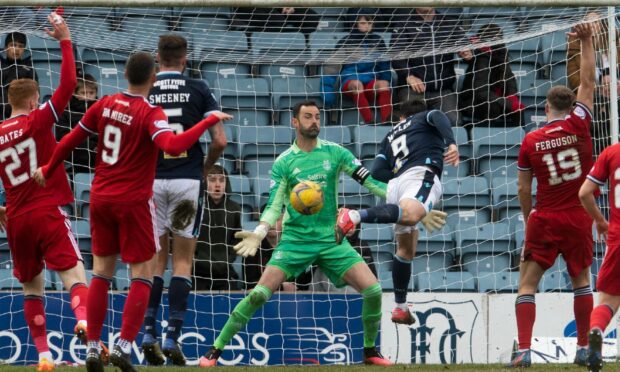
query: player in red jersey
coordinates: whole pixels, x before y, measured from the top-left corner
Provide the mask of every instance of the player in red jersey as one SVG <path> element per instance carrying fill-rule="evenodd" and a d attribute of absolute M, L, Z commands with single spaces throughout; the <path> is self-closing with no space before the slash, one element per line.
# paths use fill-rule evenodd
<path fill-rule="evenodd" d="M 518 331 L 519 347 L 509 366 L 514 367 L 527 367 L 531 365 L 530 346 L 536 310 L 535 295 L 539 282 L 545 271 L 551 267 L 560 253 L 566 262 L 574 293 L 574 311 L 577 328 L 577 349 L 575 364 L 586 365 L 589 319 L 593 301 L 590 285 L 590 267 L 592 260 L 592 220 L 580 204 L 578 191 L 592 163 L 592 142 L 590 136 L 591 111 L 593 104 L 594 80 L 594 56 L 591 25 L 585 23 L 577 25 L 571 34 L 581 39 L 581 57 L 580 84 L 576 97 L 570 89 L 564 86 L 555 86 L 548 91 L 545 109 L 548 123 L 543 127 L 527 134 L 524 139 L 519 154 L 518 165 L 519 199 L 526 227 L 525 243 L 521 255 L 519 290 L 515 305 Z M 537 179 L 537 203 L 533 210 L 531 189 L 533 177 Z"/>
<path fill-rule="evenodd" d="M 152 105 L 145 99 L 156 79 L 154 58 L 149 54 L 142 52 L 132 55 L 127 62 L 125 73 L 129 86 L 128 91 L 102 98 L 88 110 L 80 122 L 58 145 L 49 163 L 36 171 L 35 177 L 42 186 L 72 150 L 89 136 L 95 134 L 99 135 L 95 172 L 91 193 L 90 218 L 94 260 L 93 277 L 88 295 L 88 349 L 86 363 L 88 371 L 103 371 L 103 365 L 99 357 L 98 349 L 103 323 L 106 316 L 109 284 L 114 274 L 117 256 L 120 252 L 122 260 L 130 265 L 132 276 L 131 286 L 125 303 L 120 337 L 110 356 L 110 361 L 124 372 L 135 370 L 131 363 L 131 346 L 142 325 L 149 298 L 152 278 L 152 259 L 159 248 L 155 223 L 155 207 L 152 200 L 156 163 L 159 149 L 176 156 L 194 144 L 207 129 L 222 120 L 229 120 L 231 116 L 217 111 L 180 135 L 174 135 L 162 108 Z"/>
<path fill-rule="evenodd" d="M 588 366 L 591 371 L 600 371 L 602 367 L 602 351 L 603 335 L 613 316 L 620 306 L 620 259 L 620 144 L 614 144 L 603 151 L 581 187 L 579 194 L 582 204 L 595 223 L 599 240 L 606 241 L 607 248 L 602 266 L 599 272 L 596 287 L 599 293 L 599 304 L 592 312 L 590 319 Z M 610 222 L 607 221 L 596 204 L 595 197 L 599 190 L 599 186 L 602 186 L 609 181 L 609 190 Z"/>
<path fill-rule="evenodd" d="M 13 116 L 0 124 L 0 177 L 6 191 L 7 236 L 14 266 L 13 271 L 16 278 L 22 283 L 24 292 L 24 315 L 39 356 L 38 370 L 47 371 L 54 369 L 54 362 L 47 343 L 46 322 L 43 299 L 45 277 L 43 270 L 44 266 L 59 273 L 65 287 L 70 290 L 72 308 L 78 321 L 75 329 L 78 337 L 86 342 L 86 306 L 88 289 L 81 255 L 71 230 L 67 216 L 60 206 L 70 204 L 74 199 L 63 167 L 50 174 L 49 188 L 41 189 L 31 177 L 38 165 L 46 163 L 50 158 L 56 145 L 52 127 L 66 107 L 77 83 L 70 31 L 61 16 L 53 12 L 47 17 L 54 30 L 46 30 L 47 34 L 60 42 L 62 57 L 60 84 L 49 101 L 39 106 L 39 88 L 36 81 L 29 79 L 12 80 L 8 90 L 8 97 Z"/>

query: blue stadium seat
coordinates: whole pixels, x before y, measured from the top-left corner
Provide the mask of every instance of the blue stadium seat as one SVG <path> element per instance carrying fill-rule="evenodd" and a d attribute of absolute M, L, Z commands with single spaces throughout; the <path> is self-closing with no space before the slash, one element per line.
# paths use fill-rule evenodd
<path fill-rule="evenodd" d="M 262 178 L 256 178 L 252 180 L 253 186 L 253 192 L 255 196 L 256 200 L 255 199 L 255 204 L 258 210 L 261 210 L 267 204 L 271 187 L 270 180 L 269 178 L 264 177 Z"/>
<path fill-rule="evenodd" d="M 124 76 L 125 63 L 128 57 L 126 54 L 113 52 L 101 51 L 89 49 L 85 49 L 82 56 L 82 60 L 84 63 L 84 70 L 95 78 L 99 85 L 99 89 L 98 96 L 111 95 L 127 89 L 128 84 Z"/>
<path fill-rule="evenodd" d="M 275 157 L 258 157 L 256 158 L 252 158 L 242 161 L 242 168 L 243 172 L 247 174 L 250 179 L 261 178 L 270 178 L 272 171 L 272 167 L 275 161 Z"/>
<path fill-rule="evenodd" d="M 94 177 L 94 173 L 76 173 L 74 177 L 74 190 L 76 201 L 79 203 L 88 203 L 90 200 L 90 191 Z"/>
<path fill-rule="evenodd" d="M 296 54 L 304 50 L 306 46 L 305 38 L 303 34 L 299 33 L 264 32 L 254 32 L 251 37 L 252 51 L 254 55 L 277 54 Z"/>
<path fill-rule="evenodd" d="M 546 116 L 544 112 L 544 107 L 533 106 L 525 109 L 525 111 L 523 115 L 524 119 L 524 129 L 526 133 L 541 127 L 546 123 Z"/>
<path fill-rule="evenodd" d="M 505 208 L 520 208 L 520 204 L 518 198 L 518 181 L 516 177 L 494 177 L 491 181 L 492 202 L 494 209 L 499 210 Z"/>
<path fill-rule="evenodd" d="M 228 30 L 229 22 L 227 19 L 220 17 L 180 17 L 179 28 L 180 29 L 174 30 L 185 33 L 194 32 L 199 32 L 203 34 L 214 31 L 218 31 L 225 32 Z"/>
<path fill-rule="evenodd" d="M 45 290 L 56 290 L 60 291 L 64 289 L 64 285 L 60 277 L 56 272 L 49 270 L 45 269 L 44 282 Z"/>
<path fill-rule="evenodd" d="M 488 161 L 490 158 L 517 159 L 519 152 L 521 143 L 525 135 L 524 131 L 520 127 L 514 128 L 507 128 L 479 127 L 472 129 L 473 147 L 473 152 L 474 156 L 478 162 Z"/>
<path fill-rule="evenodd" d="M 290 127 L 292 122 L 291 123 L 292 115 L 292 110 L 285 110 L 277 112 L 278 117 L 277 121 L 277 125 Z M 327 124 L 328 118 L 327 112 L 321 109 L 321 113 L 320 120 L 321 127 L 320 134 L 328 128 Z"/>
<path fill-rule="evenodd" d="M 449 270 L 452 265 L 454 259 L 455 253 L 452 230 L 447 226 L 440 230 L 430 233 L 422 226 L 418 226 L 419 233 L 416 256 L 413 261 L 413 275 L 416 276 L 424 272 L 430 272 L 445 271 Z"/>
<path fill-rule="evenodd" d="M 480 177 L 474 177 L 473 176 L 460 178 L 447 178 L 443 179 L 443 196 L 442 205 L 444 209 L 449 208 L 467 209 L 487 207 L 490 203 L 490 193 L 488 181 L 484 178 Z"/>
<path fill-rule="evenodd" d="M 229 18 L 231 14 L 231 7 L 174 7 L 172 10 L 173 15 L 177 16 L 186 17 L 194 17 L 198 16 L 203 17 L 212 17 Z"/>
<path fill-rule="evenodd" d="M 592 233 L 594 244 L 594 255 L 597 256 L 603 257 L 605 255 L 607 246 L 605 241 L 598 241 L 597 242 L 598 238 L 596 227 L 593 223 L 592 229 Z"/>
<path fill-rule="evenodd" d="M 87 252 L 91 252 L 91 233 L 89 221 L 85 220 L 72 220 L 71 223 L 71 227 L 78 244 L 80 251 Z"/>
<path fill-rule="evenodd" d="M 263 156 L 274 158 L 290 148 L 292 141 L 292 131 L 290 127 L 278 126 L 268 126 L 264 127 L 248 127 L 238 132 L 238 141 L 240 148 L 240 156 L 241 160 L 246 160 L 246 158 Z"/>
<path fill-rule="evenodd" d="M 392 226 L 391 224 L 385 224 L 363 223 L 360 233 L 360 239 L 364 241 L 369 244 L 378 245 L 387 242 L 392 242 L 394 238 Z"/>
<path fill-rule="evenodd" d="M 379 144 L 391 129 L 390 127 L 382 126 L 356 126 L 354 130 L 354 137 L 353 139 L 356 144 L 357 148 L 356 152 L 359 158 L 362 159 L 374 158 L 379 151 Z"/>
<path fill-rule="evenodd" d="M 540 38 L 536 37 L 516 42 L 510 43 L 507 46 L 510 61 L 517 61 L 534 64 L 541 67 L 544 63 L 543 57 L 541 53 Z"/>
<path fill-rule="evenodd" d="M 542 35 L 541 40 L 541 48 L 543 52 L 545 64 L 550 64 L 560 62 L 566 62 L 567 54 L 567 44 L 568 46 L 567 31 L 569 30 L 560 30 L 549 33 Z"/>
<path fill-rule="evenodd" d="M 488 18 L 480 17 L 474 19 L 471 25 L 468 35 L 476 35 L 481 27 L 488 24 L 492 23 L 498 25 L 502 30 L 504 36 L 514 36 L 517 32 L 519 22 L 509 18 L 501 17 L 495 17 L 490 19 Z M 480 9 L 486 9 L 484 8 L 477 8 Z"/>
<path fill-rule="evenodd" d="M 271 99 L 268 80 L 261 78 L 236 78 L 234 79 L 219 79 L 214 82 L 212 90 L 221 106 L 224 108 L 244 108 L 271 109 Z"/>
<path fill-rule="evenodd" d="M 545 272 L 539 284 L 539 292 L 563 292 L 572 291 L 572 286 L 565 262 L 562 257 L 558 257 L 554 265 Z"/>
<path fill-rule="evenodd" d="M 133 34 L 135 39 L 135 49 L 150 52 L 156 52 L 159 39 L 159 35 L 171 33 L 170 32 L 168 20 L 162 17 L 154 16 L 150 16 L 143 11 L 137 14 L 143 15 L 127 17 L 123 19 L 121 28 L 122 30 Z"/>
<path fill-rule="evenodd" d="M 52 95 L 59 85 L 60 80 L 60 76 L 61 62 L 38 61 L 34 61 L 33 64 L 39 80 L 39 85 L 40 95 L 43 99 L 45 101 L 44 97 Z"/>
<path fill-rule="evenodd" d="M 237 138 L 236 134 L 238 130 L 236 125 L 228 123 L 224 125 L 227 141 L 227 145 L 223 153 L 223 157 L 228 160 L 235 161 L 239 156 L 238 138 Z M 199 141 L 203 147 L 203 151 L 206 155 L 207 151 L 207 144 L 210 143 L 210 134 L 207 130 Z"/>
<path fill-rule="evenodd" d="M 323 126 L 320 131 L 319 136 L 320 139 L 336 143 L 348 149 L 355 154 L 355 145 L 352 140 L 351 133 L 349 127 L 343 126 Z M 327 116 L 322 113 L 322 117 Z M 282 125 L 287 123 L 279 123 Z"/>
<path fill-rule="evenodd" d="M 393 291 L 394 289 L 393 280 L 391 272 L 387 272 L 383 271 L 379 277 L 378 279 L 383 291 Z"/>
<path fill-rule="evenodd" d="M 481 293 L 515 293 L 518 291 L 519 277 L 519 272 L 501 271 L 503 272 L 480 272 L 478 278 L 478 288 Z"/>
<path fill-rule="evenodd" d="M 227 196 L 233 201 L 234 201 L 243 207 L 243 206 L 247 206 L 250 211 L 253 210 L 255 204 L 254 201 L 254 197 L 251 190 L 251 186 L 250 179 L 242 175 L 229 175 L 228 179 L 231 189 L 231 193 Z"/>
<path fill-rule="evenodd" d="M 323 15 L 317 26 L 317 32 L 341 32 L 345 31 L 346 27 L 345 23 L 342 16 L 335 16 Z"/>
<path fill-rule="evenodd" d="M 595 256 L 594 258 L 593 256 L 593 261 L 591 267 L 591 281 L 593 289 L 595 288 L 600 270 L 603 263 L 603 257 L 601 256 Z"/>
<path fill-rule="evenodd" d="M 472 274 L 468 272 L 432 272 L 428 273 L 422 273 L 417 276 L 417 289 L 421 292 L 469 292 L 476 291 L 476 281 Z"/>
<path fill-rule="evenodd" d="M 271 124 L 272 118 L 272 112 L 266 110 L 244 109 L 237 110 L 229 109 L 224 111 L 233 116 L 233 119 L 226 123 L 226 127 L 227 126 L 233 125 L 241 127 L 254 127 L 267 126 Z M 228 139 L 232 141 L 232 138 Z"/>
<path fill-rule="evenodd" d="M 259 76 L 272 79 L 274 78 L 305 77 L 305 69 L 303 65 L 285 64 L 260 64 L 258 70 Z"/>
<path fill-rule="evenodd" d="M 511 254 L 514 245 L 512 233 L 509 229 L 508 225 L 501 223 L 491 223 L 479 226 L 461 226 L 455 230 L 455 237 L 458 255 L 460 256 L 463 267 L 477 277 L 479 272 L 486 271 L 493 271 L 495 272 L 509 270 L 511 262 Z"/>
<path fill-rule="evenodd" d="M 337 42 L 349 34 L 345 32 L 321 32 L 317 31 L 310 34 L 310 48 L 313 55 L 324 55 L 327 51 L 331 51 L 335 50 Z"/>
<path fill-rule="evenodd" d="M 525 94 L 527 99 L 521 99 L 523 104 L 529 108 L 538 104 L 537 103 L 528 98 L 535 92 L 536 81 L 542 70 L 538 71 L 538 66 L 532 63 L 525 62 L 520 60 L 513 60 L 510 66 L 517 81 L 517 85 L 521 96 Z"/>
<path fill-rule="evenodd" d="M 206 33 L 196 32 L 191 30 L 195 46 L 198 51 L 198 55 L 201 60 L 206 60 L 217 61 L 223 55 L 242 58 L 249 50 L 247 37 L 244 32 L 236 31 L 213 31 Z"/>
<path fill-rule="evenodd" d="M 251 78 L 251 67 L 249 64 L 239 63 L 217 62 L 211 62 L 207 61 L 200 64 L 200 68 L 201 78 L 207 80 L 210 86 L 213 86 L 215 81 L 221 79 Z"/>
<path fill-rule="evenodd" d="M 342 100 L 341 110 L 339 110 L 339 124 L 345 126 L 360 126 L 364 124 L 364 120 L 359 112 L 358 108 L 353 107 L 352 101 L 346 98 Z M 371 112 L 375 113 L 374 107 L 370 107 Z"/>
<path fill-rule="evenodd" d="M 46 37 L 40 37 L 32 35 L 27 35 L 27 44 L 26 49 L 30 51 L 30 56 L 33 61 L 54 61 L 59 62 L 62 60 L 62 56 L 60 46 L 57 40 Z M 4 45 L 6 36 L 3 36 L 2 41 L 2 45 Z"/>
<path fill-rule="evenodd" d="M 114 276 L 113 283 L 114 289 L 121 291 L 128 290 L 131 285 L 131 278 L 132 278 L 130 270 L 125 266 L 121 266 L 117 265 L 117 268 Z"/>
<path fill-rule="evenodd" d="M 13 276 L 12 269 L 8 269 L 0 268 L 0 289 L 9 290 L 13 289 L 14 290 L 20 290 L 22 287 L 21 283 Z"/>
<path fill-rule="evenodd" d="M 322 99 L 320 94 L 321 90 L 320 83 L 320 78 L 305 78 L 292 77 L 288 78 L 272 78 L 272 85 L 273 107 L 278 110 L 287 109 L 292 107 L 296 104 L 303 101 L 312 100 L 316 102 L 320 106 L 322 106 Z"/>
<path fill-rule="evenodd" d="M 520 90 L 520 97 L 522 102 L 526 107 L 541 106 L 543 105 L 546 99 L 546 95 L 548 91 L 552 86 L 552 82 L 548 80 L 538 79 L 534 81 L 534 85 L 532 88 L 525 90 Z"/>
<path fill-rule="evenodd" d="M 561 62 L 552 62 L 549 66 L 549 76 L 553 85 L 568 85 L 567 66 L 565 60 Z"/>
<path fill-rule="evenodd" d="M 486 161 L 482 161 L 478 170 L 478 174 L 487 178 L 487 180 L 491 181 L 495 178 L 500 178 L 504 179 L 509 178 L 516 178 L 518 174 L 517 163 L 515 159 L 511 157 L 510 158 L 502 157 L 492 157 L 489 159 L 483 159 Z"/>
<path fill-rule="evenodd" d="M 352 209 L 361 209 L 370 207 L 375 205 L 375 197 L 367 189 L 348 176 L 340 178 L 338 190 L 338 204 Z"/>
<path fill-rule="evenodd" d="M 446 218 L 446 224 L 451 227 L 456 227 L 460 225 L 478 225 L 485 224 L 491 222 L 491 215 L 490 211 L 486 207 L 474 209 L 452 208 L 445 208 L 444 206 L 444 210 L 448 215 Z"/>

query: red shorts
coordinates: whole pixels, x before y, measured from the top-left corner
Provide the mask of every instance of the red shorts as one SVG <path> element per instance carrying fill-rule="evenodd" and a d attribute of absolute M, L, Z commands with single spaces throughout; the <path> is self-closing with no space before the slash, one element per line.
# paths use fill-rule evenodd
<path fill-rule="evenodd" d="M 7 237 L 14 265 L 13 274 L 22 283 L 31 281 L 41 272 L 45 265 L 50 270 L 63 271 L 73 268 L 82 259 L 79 249 L 72 232 L 70 223 L 65 212 L 58 208 L 49 207 L 41 209 L 35 209 L 30 212 L 9 219 L 7 225 Z"/>
<path fill-rule="evenodd" d="M 545 271 L 554 264 L 557 257 L 561 253 L 566 265 L 570 276 L 574 278 L 592 264 L 593 252 L 592 220 L 585 210 L 578 208 L 564 211 L 544 212 L 533 210 L 528 219 L 526 230 L 525 246 L 522 252 L 521 260 L 531 260 L 537 262 Z"/>
<path fill-rule="evenodd" d="M 618 275 L 620 268 L 620 245 L 607 245 L 607 247 L 602 266 L 599 271 L 596 286 L 597 291 L 616 296 L 620 296 L 620 275 Z"/>
<path fill-rule="evenodd" d="M 122 261 L 126 263 L 139 263 L 149 261 L 159 249 L 159 242 L 157 237 L 155 205 L 152 200 L 130 203 L 119 203 L 103 201 L 92 199 L 90 206 L 90 217 L 92 241 L 92 253 L 97 256 L 107 256 L 121 254 Z"/>

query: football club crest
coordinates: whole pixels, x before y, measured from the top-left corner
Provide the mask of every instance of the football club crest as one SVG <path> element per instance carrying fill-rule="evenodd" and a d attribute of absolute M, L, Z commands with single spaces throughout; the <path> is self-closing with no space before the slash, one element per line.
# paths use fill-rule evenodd
<path fill-rule="evenodd" d="M 331 168 L 331 164 L 329 160 L 324 160 L 323 163 L 323 168 L 327 171 L 329 171 Z"/>

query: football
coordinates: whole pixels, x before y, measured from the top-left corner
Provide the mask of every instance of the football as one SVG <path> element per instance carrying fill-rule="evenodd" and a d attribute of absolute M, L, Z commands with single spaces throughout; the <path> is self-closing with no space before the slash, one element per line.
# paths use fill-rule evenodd
<path fill-rule="evenodd" d="M 310 181 L 300 181 L 293 189 L 290 194 L 290 202 L 293 208 L 298 212 L 305 215 L 311 215 L 317 213 L 322 209 L 324 200 L 322 188 L 318 183 Z"/>

